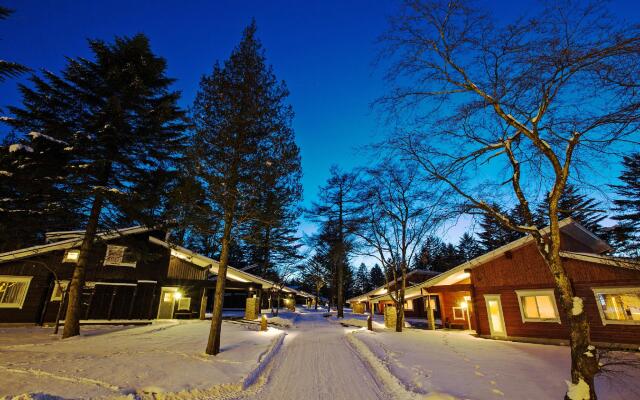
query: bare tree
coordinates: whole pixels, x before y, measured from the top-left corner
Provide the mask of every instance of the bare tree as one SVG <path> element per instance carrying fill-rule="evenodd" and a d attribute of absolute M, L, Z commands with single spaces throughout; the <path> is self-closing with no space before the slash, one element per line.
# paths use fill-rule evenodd
<path fill-rule="evenodd" d="M 560 2 L 537 8 L 534 16 L 519 19 L 508 25 L 494 23 L 490 16 L 471 7 L 464 1 L 429 1 L 413 0 L 406 2 L 403 13 L 392 20 L 383 55 L 395 59 L 388 76 L 396 87 L 381 103 L 387 106 L 388 115 L 397 117 L 407 114 L 398 112 L 410 105 L 414 111 L 408 128 L 390 140 L 392 146 L 446 186 L 453 189 L 466 206 L 487 213 L 509 229 L 532 236 L 553 277 L 561 305 L 569 320 L 572 365 L 570 391 L 589 389 L 589 398 L 595 400 L 594 377 L 598 370 L 597 357 L 591 357 L 589 324 L 583 312 L 572 312 L 581 299 L 576 298 L 560 256 L 559 200 L 570 180 L 580 180 L 600 160 L 609 156 L 623 144 L 636 143 L 640 103 L 640 29 L 612 19 L 600 4 L 571 1 Z M 548 201 L 546 211 L 550 227 L 545 235 L 533 219 L 530 204 L 544 198 Z M 518 223 L 491 205 L 493 201 L 516 205 L 522 210 L 524 223 Z"/>
<path fill-rule="evenodd" d="M 320 297 L 320 291 L 325 285 L 325 270 L 321 254 L 315 254 L 304 263 L 299 266 L 302 281 L 313 287 L 315 298 L 315 310 L 317 310 Z"/>
<path fill-rule="evenodd" d="M 363 191 L 360 197 L 363 226 L 357 233 L 364 245 L 365 254 L 376 258 L 381 264 L 385 272 L 387 287 L 393 289 L 388 294 L 395 304 L 396 310 L 396 331 L 401 333 L 404 323 L 404 311 L 406 280 L 408 271 L 420 249 L 420 245 L 428 234 L 432 233 L 442 219 L 442 193 L 438 197 L 426 191 L 418 173 L 417 165 L 400 165 L 386 162 L 368 170 L 363 181 Z"/>

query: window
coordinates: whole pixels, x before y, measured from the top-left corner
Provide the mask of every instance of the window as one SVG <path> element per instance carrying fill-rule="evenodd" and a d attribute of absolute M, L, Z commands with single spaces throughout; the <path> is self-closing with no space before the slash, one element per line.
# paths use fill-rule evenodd
<path fill-rule="evenodd" d="M 136 261 L 134 256 L 127 247 L 123 246 L 112 245 L 108 245 L 107 248 L 104 261 L 104 265 L 119 266 L 136 267 Z"/>
<path fill-rule="evenodd" d="M 51 301 L 61 301 L 64 290 L 65 292 L 70 281 L 59 281 L 60 286 L 58 283 L 54 281 L 54 286 L 50 300 Z"/>
<path fill-rule="evenodd" d="M 178 303 L 178 310 L 190 310 L 191 297 L 181 297 Z"/>
<path fill-rule="evenodd" d="M 80 251 L 81 250 L 76 249 L 72 249 L 66 251 L 63 257 L 63 263 L 77 263 L 79 259 Z"/>
<path fill-rule="evenodd" d="M 411 300 L 407 300 L 406 302 L 405 300 L 404 308 L 407 310 L 413 310 L 413 301 Z"/>
<path fill-rule="evenodd" d="M 32 277 L 20 276 L 0 276 L 0 308 L 22 308 Z"/>
<path fill-rule="evenodd" d="M 542 290 L 516 291 L 519 301 L 520 309 L 523 322 L 554 322 L 561 323 L 558 312 L 553 289 L 545 289 Z"/>
<path fill-rule="evenodd" d="M 610 324 L 640 324 L 640 287 L 624 287 L 622 288 L 595 288 L 593 289 L 603 325 Z"/>
<path fill-rule="evenodd" d="M 460 320 L 464 320 L 465 318 L 464 311 L 462 307 L 452 307 L 453 311 L 453 315 L 454 319 Z"/>

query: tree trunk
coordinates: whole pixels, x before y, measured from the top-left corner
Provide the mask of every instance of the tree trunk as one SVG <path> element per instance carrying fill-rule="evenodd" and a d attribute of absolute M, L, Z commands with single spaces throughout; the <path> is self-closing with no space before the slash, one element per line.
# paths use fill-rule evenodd
<path fill-rule="evenodd" d="M 337 266 L 338 270 L 337 277 L 337 318 L 344 318 L 344 312 L 343 308 L 344 304 L 344 264 L 341 259 Z"/>
<path fill-rule="evenodd" d="M 81 246 L 79 258 L 73 273 L 72 279 L 69 285 L 69 290 L 67 307 L 62 338 L 67 338 L 80 335 L 79 319 L 80 321 L 81 293 L 85 283 L 85 278 L 86 268 L 89 262 L 99 223 L 99 218 L 101 213 L 103 202 L 102 195 L 96 194 L 93 202 L 84 237 Z"/>
<path fill-rule="evenodd" d="M 564 268 L 560 257 L 561 239 L 557 209 L 557 204 L 550 202 L 550 242 L 547 250 L 541 241 L 537 247 L 547 262 L 554 278 L 555 284 L 560 296 L 562 307 L 569 320 L 571 357 L 571 381 L 574 386 L 583 382 L 589 386 L 590 394 L 589 400 L 597 400 L 594 384 L 594 378 L 599 370 L 596 351 L 590 344 L 590 327 L 584 310 L 575 316 L 573 310 L 575 294 L 570 280 Z M 570 399 L 566 395 L 564 399 Z"/>
<path fill-rule="evenodd" d="M 226 280 L 227 269 L 231 238 L 231 231 L 233 220 L 233 211 L 226 211 L 224 221 L 224 230 L 222 240 L 222 246 L 219 266 L 218 267 L 218 274 L 216 284 L 216 290 L 214 296 L 213 313 L 208 343 L 206 349 L 206 354 L 215 355 L 220 352 L 220 341 L 221 331 L 222 313 Z"/>
<path fill-rule="evenodd" d="M 316 288 L 315 305 L 315 311 L 317 311 L 318 307 L 319 295 L 320 289 L 316 284 Z"/>

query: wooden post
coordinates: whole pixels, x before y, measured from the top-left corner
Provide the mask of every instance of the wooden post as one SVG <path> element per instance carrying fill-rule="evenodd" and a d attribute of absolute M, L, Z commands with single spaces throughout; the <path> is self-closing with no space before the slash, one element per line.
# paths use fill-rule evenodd
<path fill-rule="evenodd" d="M 110 320 L 112 319 L 112 312 L 115 299 L 117 292 L 118 287 L 116 285 L 113 290 L 111 300 L 109 306 L 107 319 Z"/>
<path fill-rule="evenodd" d="M 429 324 L 429 329 L 431 330 L 435 330 L 435 322 L 434 311 L 432 307 L 431 306 L 431 296 L 427 290 L 426 294 L 427 308 Z M 421 287 L 421 293 L 423 289 Z"/>
<path fill-rule="evenodd" d="M 205 286 L 202 290 L 201 302 L 200 304 L 199 319 L 203 321 L 206 317 L 207 295 L 207 289 Z"/>
<path fill-rule="evenodd" d="M 263 314 L 261 318 L 260 330 L 263 331 L 267 331 L 267 319 L 265 315 Z"/>
<path fill-rule="evenodd" d="M 373 331 L 372 322 L 372 316 L 370 313 L 367 319 L 367 328 L 369 331 Z"/>
<path fill-rule="evenodd" d="M 136 300 L 138 287 L 137 288 L 137 284 L 134 288 L 133 296 L 131 301 L 128 314 L 128 318 L 131 319 L 132 319 L 132 317 L 134 306 Z"/>

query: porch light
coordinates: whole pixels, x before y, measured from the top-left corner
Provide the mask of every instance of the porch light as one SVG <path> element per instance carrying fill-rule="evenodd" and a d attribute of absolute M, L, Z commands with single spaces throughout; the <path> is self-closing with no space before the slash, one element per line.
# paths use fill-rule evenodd
<path fill-rule="evenodd" d="M 178 291 L 174 292 L 174 299 L 176 300 L 180 300 L 182 297 L 182 293 Z"/>
<path fill-rule="evenodd" d="M 460 307 L 464 309 L 467 309 L 468 308 L 468 304 L 466 300 L 464 300 L 460 302 Z"/>
<path fill-rule="evenodd" d="M 253 287 L 249 287 L 249 291 L 252 292 L 254 290 Z"/>

